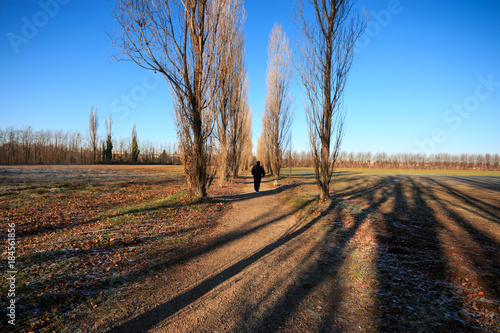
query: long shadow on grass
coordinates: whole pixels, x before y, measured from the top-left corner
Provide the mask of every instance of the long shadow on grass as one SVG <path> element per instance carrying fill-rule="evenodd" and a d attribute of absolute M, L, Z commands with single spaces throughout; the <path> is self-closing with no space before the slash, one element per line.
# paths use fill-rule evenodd
<path fill-rule="evenodd" d="M 387 186 L 382 180 L 375 184 L 362 189 L 336 194 L 329 207 L 322 212 L 321 216 L 335 210 L 338 221 L 326 229 L 325 237 L 331 237 L 334 233 L 336 237 L 336 246 L 330 251 L 321 253 L 317 261 L 300 267 L 302 272 L 297 279 L 301 282 L 286 292 L 273 308 L 266 311 L 254 332 L 275 332 L 285 327 L 287 321 L 298 308 L 302 301 L 309 297 L 314 289 L 326 281 L 330 281 L 327 304 L 323 304 L 324 310 L 317 328 L 301 327 L 302 330 L 326 332 L 335 331 L 347 331 L 349 327 L 343 327 L 338 320 L 342 315 L 338 312 L 338 308 L 342 303 L 345 292 L 337 284 L 330 282 L 337 279 L 339 270 L 351 252 L 345 248 L 366 220 L 368 216 L 387 200 L 384 196 L 375 198 L 376 189 L 383 188 Z M 370 205 L 355 215 L 353 224 L 348 227 L 341 227 L 344 214 L 342 202 L 352 195 L 359 195 L 364 192 L 370 199 Z M 324 238 L 318 241 L 318 245 L 311 250 L 310 256 L 320 248 L 321 244 L 328 243 L 328 239 Z M 242 323 L 240 328 L 234 331 L 244 330 L 247 323 Z M 251 314 L 247 313 L 243 318 L 252 318 Z M 319 217 L 313 220 L 316 224 Z"/>
<path fill-rule="evenodd" d="M 452 196 L 460 200 L 464 204 L 472 207 L 494 219 L 498 219 L 500 211 L 499 207 L 493 205 L 486 202 L 473 197 L 470 195 L 464 192 L 445 184 L 445 183 L 438 181 L 434 178 L 426 178 L 442 188 Z"/>
<path fill-rule="evenodd" d="M 167 268 L 179 262 L 194 258 L 229 243 L 253 233 L 267 226 L 286 218 L 296 212 L 292 211 L 279 216 L 269 221 L 262 223 L 267 217 L 265 213 L 249 221 L 246 229 L 230 233 L 221 238 L 216 239 L 204 246 L 196 248 L 190 248 L 181 252 L 170 254 L 168 259 L 157 263 L 151 262 L 147 269 L 141 268 L 132 268 L 123 274 L 109 274 L 105 277 L 93 277 L 72 275 L 68 276 L 55 274 L 52 278 L 51 285 L 59 287 L 36 298 L 37 308 L 43 309 L 54 304 L 70 303 L 72 307 L 77 307 L 91 299 L 98 293 L 104 289 L 115 289 L 127 284 L 131 284 L 148 274 L 162 271 Z M 242 270 L 253 262 L 297 235 L 297 232 L 272 244 L 250 257 L 230 267 L 220 274 L 200 284 L 197 288 L 185 293 L 183 297 L 178 297 L 174 303 L 178 305 L 192 302 L 194 296 L 204 294 L 231 276 Z M 57 250 L 45 252 L 36 259 L 51 258 L 59 256 L 70 257 L 78 255 L 83 255 L 94 261 L 93 256 L 100 251 L 92 248 L 92 250 L 63 251 Z M 110 247 L 102 248 L 103 251 L 123 248 L 132 244 L 116 244 Z M 146 255 L 139 261 L 144 262 L 149 261 L 150 256 Z M 173 305 L 168 305 L 161 308 L 171 310 Z M 56 290 L 68 290 L 72 292 L 59 292 Z M 157 257 L 156 253 L 151 253 L 152 257 Z M 36 284 L 27 289 L 38 287 Z M 303 208 L 298 206 L 298 210 Z M 307 206 L 308 202 L 303 205 Z"/>
<path fill-rule="evenodd" d="M 459 241 L 455 242 L 457 246 L 463 247 L 465 253 L 473 264 L 475 272 L 479 273 L 486 285 L 487 291 L 493 299 L 500 299 L 500 286 L 497 281 L 500 281 L 500 245 L 496 240 L 477 228 L 454 209 L 454 206 L 449 204 L 434 194 L 430 187 L 428 187 L 427 195 L 435 202 L 437 202 L 448 218 L 455 222 L 460 228 L 466 232 L 469 237 L 481 248 L 478 254 L 477 251 L 468 251 Z M 493 222 L 499 223 L 499 219 L 488 219 Z M 477 208 L 477 204 L 472 207 L 468 207 L 473 211 Z M 435 179 L 427 179 L 434 183 Z M 475 203 L 481 200 L 475 199 Z M 480 212 L 474 212 L 477 214 Z"/>
<path fill-rule="evenodd" d="M 308 172 L 302 173 L 296 171 L 292 171 L 291 177 L 288 173 L 288 170 L 284 169 L 281 174 L 279 178 L 281 181 L 285 181 L 289 179 L 294 180 L 292 181 L 297 181 L 302 184 L 315 184 L 315 176 L 314 172 Z M 336 171 L 333 175 L 334 179 L 336 177 L 350 176 L 359 175 L 363 174 L 361 172 L 349 171 Z M 253 184 L 253 176 L 240 176 L 237 178 L 245 184 Z M 267 175 L 262 179 L 262 183 L 268 183 L 273 182 L 277 177 L 273 175 Z"/>
<path fill-rule="evenodd" d="M 382 332 L 433 332 L 440 331 L 469 332 L 475 330 L 473 324 L 464 322 L 459 315 L 462 306 L 449 281 L 443 252 L 438 234 L 443 227 L 436 218 L 436 213 L 426 201 L 438 199 L 430 194 L 431 188 L 420 179 L 409 176 L 383 176 L 377 181 L 349 185 L 341 192 L 336 195 L 336 200 L 346 200 L 360 198 L 369 202 L 369 206 L 356 215 L 354 225 L 345 231 L 333 254 L 323 254 L 318 262 L 304 267 L 299 286 L 291 289 L 278 301 L 276 306 L 268 311 L 255 331 L 262 332 L 272 332 L 283 330 L 287 321 L 297 309 L 300 303 L 311 294 L 312 290 L 328 279 L 334 280 L 338 274 L 338 269 L 348 255 L 345 246 L 359 228 L 370 212 L 377 211 L 383 203 L 393 204 L 392 209 L 375 224 L 378 244 L 376 265 L 380 285 L 377 294 L 380 311 L 379 323 L 373 323 Z M 343 327 L 336 322 L 343 322 L 338 308 L 344 291 L 333 285 L 329 296 L 330 304 L 322 306 L 328 311 L 321 318 L 321 326 L 314 328 L 301 328 L 309 331 L 347 331 L 350 327 Z M 497 248 L 491 239 L 456 216 L 451 216 L 471 234 L 478 243 L 486 244 L 484 250 L 488 254 L 487 259 L 491 266 L 483 269 L 498 281 L 498 261 L 494 256 Z M 332 227 L 327 233 L 337 233 L 336 227 Z M 246 323 L 242 322 L 238 329 L 245 330 Z M 252 318 L 252 313 L 246 313 L 243 318 Z M 481 270 L 480 263 L 476 261 L 476 266 Z"/>
<path fill-rule="evenodd" d="M 455 181 L 471 186 L 477 187 L 478 189 L 482 189 L 500 191 L 500 177 L 496 176 L 467 176 L 469 177 L 463 176 L 448 176 L 446 177 L 452 179 Z"/>
<path fill-rule="evenodd" d="M 309 229 L 318 222 L 319 218 L 312 220 L 299 229 L 289 234 L 266 246 L 252 255 L 234 264 L 218 274 L 203 281 L 196 286 L 186 291 L 167 302 L 160 305 L 117 327 L 113 328 L 110 332 L 129 332 L 144 331 L 152 328 L 159 323 L 195 301 L 215 288 L 224 282 L 242 271 L 269 253 L 286 244 Z M 252 233 L 265 226 L 279 221 L 295 213 L 295 211 L 282 215 L 270 221 L 240 233 L 235 233 L 215 242 L 198 253 L 190 254 L 196 256 L 209 250 L 227 243 L 248 234 Z M 307 202 L 302 206 L 306 206 L 311 202 Z M 258 217 L 256 221 L 263 217 Z M 300 207 L 297 210 L 304 208 Z"/>
<path fill-rule="evenodd" d="M 435 216 L 435 212 L 427 205 L 422 184 L 416 182 L 410 177 L 399 176 L 395 177 L 388 177 L 391 189 L 386 195 L 394 199 L 394 205 L 391 212 L 384 214 L 382 223 L 378 225 L 377 236 L 379 245 L 376 264 L 379 276 L 379 289 L 378 293 L 381 310 L 380 327 L 383 332 L 396 332 L 409 331 L 413 332 L 452 331 L 466 331 L 458 315 L 460 307 L 456 300 L 457 296 L 450 287 L 445 266 L 445 261 L 438 236 L 438 231 L 441 227 Z M 408 201 L 414 202 L 411 206 Z"/>
<path fill-rule="evenodd" d="M 87 297 L 82 295 L 80 300 L 83 301 L 91 295 L 99 291 L 105 286 L 119 287 L 124 284 L 128 284 L 132 283 L 151 272 L 159 272 L 177 263 L 194 258 L 251 234 L 267 226 L 293 215 L 295 211 L 283 214 L 272 220 L 262 223 L 267 217 L 266 213 L 255 217 L 247 223 L 248 228 L 246 229 L 231 233 L 210 242 L 206 245 L 198 248 L 188 249 L 178 253 L 170 253 L 168 259 L 158 263 L 151 263 L 147 270 L 141 269 L 132 269 L 126 274 L 122 274 L 106 278 L 86 279 L 79 284 L 81 290 L 89 291 Z M 66 257 L 83 256 L 91 256 L 97 253 L 120 249 L 130 246 L 137 245 L 136 243 L 116 243 L 115 245 L 83 250 L 59 250 L 47 251 L 36 254 L 32 259 L 38 261 L 61 256 Z M 62 282 L 62 286 L 67 287 L 64 277 L 60 280 L 56 274 L 53 283 Z M 146 256 L 140 261 L 149 261 L 150 257 Z M 51 298 L 51 293 L 48 293 L 44 296 Z M 305 206 L 310 203 L 308 201 L 302 205 Z M 154 236 L 153 238 L 160 238 L 164 236 Z M 301 210 L 302 206 L 296 209 Z"/>

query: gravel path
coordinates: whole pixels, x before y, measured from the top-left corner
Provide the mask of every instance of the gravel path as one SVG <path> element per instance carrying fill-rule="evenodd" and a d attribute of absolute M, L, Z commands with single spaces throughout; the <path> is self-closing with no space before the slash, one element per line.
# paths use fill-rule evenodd
<path fill-rule="evenodd" d="M 216 243 L 212 249 L 181 264 L 164 273 L 161 279 L 165 282 L 158 285 L 148 310 L 115 328 L 111 332 L 213 332 L 288 331 L 291 327 L 295 331 L 302 331 L 312 329 L 299 306 L 293 302 L 295 289 L 301 294 L 301 281 L 308 279 L 307 270 L 317 270 L 316 242 L 309 241 L 315 237 L 314 227 L 316 220 L 300 222 L 290 209 L 282 205 L 271 182 L 263 182 L 260 194 L 253 193 L 253 183 L 247 183 L 242 194 L 233 198 L 232 209 L 221 218 L 215 235 Z"/>

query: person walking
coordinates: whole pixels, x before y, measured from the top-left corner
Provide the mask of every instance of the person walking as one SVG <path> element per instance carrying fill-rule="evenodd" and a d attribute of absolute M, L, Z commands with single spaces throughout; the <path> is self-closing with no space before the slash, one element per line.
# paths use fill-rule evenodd
<path fill-rule="evenodd" d="M 254 188 L 256 193 L 259 193 L 260 184 L 261 182 L 261 178 L 265 176 L 265 172 L 264 168 L 260 165 L 260 161 L 257 161 L 256 165 L 254 165 L 251 171 L 252 174 L 254 178 Z"/>

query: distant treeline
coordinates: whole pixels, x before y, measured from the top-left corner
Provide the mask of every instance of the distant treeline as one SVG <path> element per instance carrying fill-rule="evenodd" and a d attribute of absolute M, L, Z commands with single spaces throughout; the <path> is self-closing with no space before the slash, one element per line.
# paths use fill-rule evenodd
<path fill-rule="evenodd" d="M 0 128 L 0 164 L 8 165 L 17 164 L 94 164 L 94 153 L 88 139 L 79 132 L 69 131 L 33 130 L 30 126 L 20 130 L 13 127 L 8 127 L 4 129 Z M 175 144 L 159 144 L 146 141 L 139 141 L 139 155 L 137 163 L 150 164 L 182 164 Z M 97 147 L 95 163 L 132 163 L 132 142 L 130 138 L 113 140 L 112 159 L 106 159 L 101 143 Z"/>
<path fill-rule="evenodd" d="M 341 168 L 376 168 L 399 169 L 420 169 L 443 170 L 469 170 L 500 171 L 500 158 L 499 154 L 453 154 L 442 153 L 426 155 L 422 154 L 406 153 L 388 154 L 384 152 L 379 152 L 374 154 L 369 152 L 341 152 L 338 157 L 336 167 Z M 293 167 L 312 167 L 312 155 L 308 152 L 297 152 L 293 151 L 291 155 L 291 163 Z M 289 151 L 286 156 L 290 156 Z"/>
<path fill-rule="evenodd" d="M 0 164 L 92 164 L 94 160 L 93 153 L 89 140 L 78 132 L 67 131 L 33 130 L 30 126 L 20 130 L 13 127 L 8 127 L 4 129 L 0 128 Z M 471 170 L 500 171 L 500 154 L 450 154 L 442 153 L 429 155 L 409 153 L 388 154 L 384 152 L 373 153 L 367 152 L 341 152 L 338 157 L 336 167 L 341 168 L 375 168 L 408 169 L 457 170 Z M 150 164 L 181 164 L 181 157 L 178 152 L 175 144 L 163 144 L 153 143 L 147 140 L 139 140 L 139 147 L 140 153 L 137 163 Z M 96 152 L 96 163 L 132 163 L 132 142 L 131 138 L 113 140 L 113 151 L 111 160 L 107 160 L 100 145 Z M 313 160 L 310 152 L 287 151 L 284 155 L 283 167 L 313 167 Z"/>

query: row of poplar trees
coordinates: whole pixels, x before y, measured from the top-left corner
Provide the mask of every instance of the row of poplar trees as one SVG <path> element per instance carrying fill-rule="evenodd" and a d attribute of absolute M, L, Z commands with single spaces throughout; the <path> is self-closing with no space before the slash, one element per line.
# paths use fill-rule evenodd
<path fill-rule="evenodd" d="M 222 0 L 175 0 L 169 1 L 131 0 L 120 0 L 114 12 L 115 18 L 121 29 L 112 42 L 121 52 L 116 57 L 120 60 L 131 60 L 143 68 L 160 73 L 168 82 L 174 103 L 175 117 L 180 148 L 189 188 L 198 197 L 207 196 L 207 187 L 214 177 L 217 166 L 223 182 L 230 174 L 237 175 L 244 151 L 251 151 L 251 113 L 248 103 L 248 81 L 245 63 L 245 53 L 243 31 L 245 15 L 242 1 Z"/>
<path fill-rule="evenodd" d="M 239 171 L 245 151 L 251 150 L 251 113 L 248 103 L 248 81 L 245 63 L 243 28 L 245 13 L 242 0 L 119 0 L 114 12 L 115 18 L 121 28 L 112 41 L 120 52 L 116 59 L 133 61 L 141 67 L 160 73 L 168 82 L 173 99 L 179 143 L 188 184 L 192 192 L 199 197 L 207 196 L 207 186 L 212 181 L 217 164 L 222 182 Z M 366 18 L 354 10 L 354 2 L 350 0 L 308 0 L 310 10 L 300 1 L 296 4 L 293 20 L 302 33 L 297 43 L 298 60 L 296 64 L 303 86 L 311 148 L 314 158 L 315 172 L 321 199 L 329 198 L 329 184 L 342 137 L 343 121 L 342 96 L 346 78 L 352 62 L 354 44 L 366 27 Z M 261 136 L 272 173 L 279 174 L 283 152 L 290 137 L 291 107 L 290 81 L 292 76 L 292 56 L 287 37 L 276 24 L 270 34 L 268 72 L 266 81 L 268 90 L 263 118 L 263 132 Z"/>
<path fill-rule="evenodd" d="M 295 4 L 292 20 L 301 35 L 296 41 L 296 57 L 292 57 L 288 38 L 279 25 L 275 25 L 271 32 L 268 47 L 267 92 L 262 120 L 262 132 L 258 141 L 257 158 L 264 161 L 271 173 L 279 177 L 285 151 L 291 152 L 291 131 L 292 113 L 291 108 L 293 99 L 290 89 L 293 74 L 292 68 L 296 67 L 301 83 L 311 152 L 316 182 L 320 191 L 320 199 L 330 198 L 329 189 L 335 165 L 341 149 L 345 115 L 342 101 L 345 84 L 353 60 L 355 43 L 367 27 L 367 18 L 355 10 L 355 1 L 345 0 L 310 0 L 307 8 L 301 0 Z"/>

